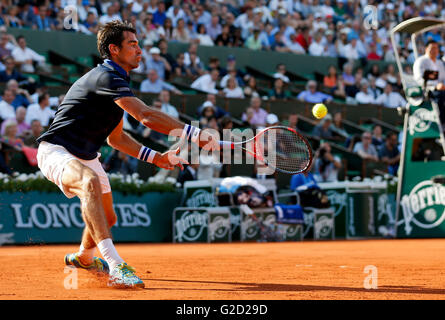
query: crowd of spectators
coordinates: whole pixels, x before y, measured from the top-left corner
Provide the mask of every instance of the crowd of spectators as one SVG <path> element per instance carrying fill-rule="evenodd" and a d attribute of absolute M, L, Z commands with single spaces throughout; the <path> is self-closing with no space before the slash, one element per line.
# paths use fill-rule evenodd
<path fill-rule="evenodd" d="M 355 59 L 394 61 L 393 49 L 389 37 L 389 30 L 397 24 L 412 17 L 423 16 L 433 16 L 441 18 L 445 15 L 444 1 L 398 0 L 393 1 L 387 0 L 356 1 L 346 0 L 251 0 L 190 1 L 128 0 L 123 1 L 67 0 L 41 1 L 31 0 L 10 0 L 1 4 L 0 25 L 43 30 L 57 30 L 74 31 L 90 34 L 96 34 L 99 26 L 115 19 L 130 21 L 136 26 L 141 42 L 147 40 L 155 43 L 162 39 L 186 43 L 198 43 L 205 46 L 221 46 L 244 47 L 254 50 L 266 50 Z M 368 5 L 376 7 L 378 25 L 377 29 L 373 29 L 363 23 Z M 414 62 L 411 48 L 408 42 L 400 41 L 398 51 L 407 62 Z M 430 31 L 426 36 L 434 39 L 443 44 L 443 34 L 439 31 Z M 68 13 L 76 9 L 76 15 L 72 14 L 67 18 L 66 8 Z"/>
<path fill-rule="evenodd" d="M 414 16 L 433 16 L 442 17 L 445 13 L 442 2 L 422 1 L 381 1 L 281 0 L 238 1 L 232 0 L 210 1 L 168 1 L 148 0 L 105 1 L 85 0 L 79 1 L 59 0 L 42 2 L 13 0 L 1 5 L 0 26 L 97 34 L 98 26 L 115 19 L 131 21 L 136 28 L 143 53 L 142 63 L 136 72 L 147 78 L 140 83 L 139 91 L 160 95 L 152 103 L 172 116 L 179 117 L 177 106 L 170 105 L 170 94 L 181 95 L 181 90 L 169 82 L 176 77 L 189 78 L 191 88 L 207 94 L 207 99 L 197 108 L 196 116 L 202 126 L 220 130 L 231 125 L 231 118 L 216 102 L 216 97 L 239 98 L 249 101 L 240 119 L 244 124 L 258 128 L 277 123 L 296 123 L 296 115 L 289 115 L 289 119 L 279 119 L 273 114 L 268 114 L 262 105 L 265 99 L 276 100 L 296 99 L 309 103 L 330 102 L 337 98 L 352 104 L 379 104 L 393 108 L 406 103 L 401 93 L 401 80 L 391 63 L 383 71 L 374 61 L 394 62 L 393 48 L 389 40 L 389 31 L 395 24 Z M 45 58 L 26 46 L 26 39 L 22 36 L 15 38 L 1 30 L 0 39 L 0 82 L 8 83 L 0 104 L 0 117 L 2 121 L 2 136 L 13 118 L 17 124 L 17 146 L 28 142 L 35 145 L 32 138 L 32 123 L 39 121 L 39 127 L 46 127 L 53 116 L 58 97 L 51 97 L 43 90 L 36 90 L 36 85 L 26 74 L 47 70 Z M 260 86 L 257 79 L 237 66 L 235 56 L 230 54 L 224 62 L 215 57 L 203 62 L 198 53 L 198 46 L 215 46 L 243 47 L 253 50 L 266 50 L 342 58 L 344 64 L 329 67 L 322 79 L 309 80 L 303 89 L 296 92 L 286 72 L 286 64 L 278 64 L 273 79 L 266 88 Z M 347 140 L 347 134 L 335 117 L 328 116 L 315 128 L 315 134 L 321 138 L 334 139 L 339 131 Z M 379 29 L 367 28 L 363 23 L 364 5 L 375 5 L 378 9 Z M 412 48 L 406 39 L 397 39 L 403 62 L 413 62 Z M 165 137 L 140 127 L 134 128 L 126 119 L 126 128 L 165 143 Z M 168 44 L 175 41 L 189 44 L 187 50 L 173 57 L 168 51 Z M 75 6 L 79 23 L 67 23 L 66 6 Z M 425 41 L 430 37 L 443 44 L 442 32 L 433 30 L 425 35 Z M 362 61 L 362 65 L 354 68 L 354 60 Z M 122 156 L 116 153 L 112 157 L 123 160 Z"/>

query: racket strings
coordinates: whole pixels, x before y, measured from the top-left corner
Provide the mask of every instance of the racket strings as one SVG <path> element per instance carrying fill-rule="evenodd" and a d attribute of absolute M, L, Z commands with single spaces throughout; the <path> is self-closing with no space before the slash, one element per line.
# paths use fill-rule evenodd
<path fill-rule="evenodd" d="M 290 173 L 300 172 L 306 169 L 310 165 L 311 157 L 309 147 L 303 139 L 297 134 L 287 129 L 278 128 L 278 129 L 266 131 L 262 137 L 263 141 L 256 144 L 259 146 L 257 151 L 263 155 L 268 165 L 282 171 Z"/>

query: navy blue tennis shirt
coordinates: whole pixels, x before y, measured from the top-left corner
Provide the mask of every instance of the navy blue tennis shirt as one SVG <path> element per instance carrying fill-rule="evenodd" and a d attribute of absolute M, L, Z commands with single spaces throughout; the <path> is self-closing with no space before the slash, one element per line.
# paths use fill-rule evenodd
<path fill-rule="evenodd" d="M 39 142 L 44 141 L 65 147 L 68 151 L 77 157 L 86 160 L 91 160 L 97 157 L 97 153 L 107 138 L 120 122 L 125 111 L 114 102 L 118 98 L 135 96 L 129 86 L 130 79 L 126 71 L 113 61 L 105 60 L 103 64 L 98 65 L 75 82 L 71 87 L 57 110 L 54 120 L 47 131 L 38 138 Z"/>

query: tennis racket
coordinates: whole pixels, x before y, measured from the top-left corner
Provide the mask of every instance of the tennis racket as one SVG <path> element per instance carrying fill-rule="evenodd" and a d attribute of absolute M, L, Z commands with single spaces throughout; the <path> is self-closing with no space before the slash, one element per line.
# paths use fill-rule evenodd
<path fill-rule="evenodd" d="M 281 126 L 274 126 L 263 129 L 254 137 L 241 142 L 220 141 L 221 147 L 235 149 L 240 148 L 248 154 L 252 156 L 257 160 L 270 168 L 284 173 L 291 174 L 303 173 L 309 170 L 311 166 L 313 157 L 312 150 L 307 140 L 295 130 L 293 128 Z"/>

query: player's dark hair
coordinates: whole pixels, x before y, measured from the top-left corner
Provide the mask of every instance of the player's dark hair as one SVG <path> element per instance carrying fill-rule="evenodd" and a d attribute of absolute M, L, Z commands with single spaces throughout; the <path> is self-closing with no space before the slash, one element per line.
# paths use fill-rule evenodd
<path fill-rule="evenodd" d="M 131 23 L 114 20 L 102 26 L 98 32 L 97 37 L 97 47 L 100 54 L 103 59 L 110 59 L 111 55 L 109 49 L 109 44 L 114 44 L 120 47 L 124 38 L 124 32 L 128 31 L 136 34 L 136 30 Z"/>

